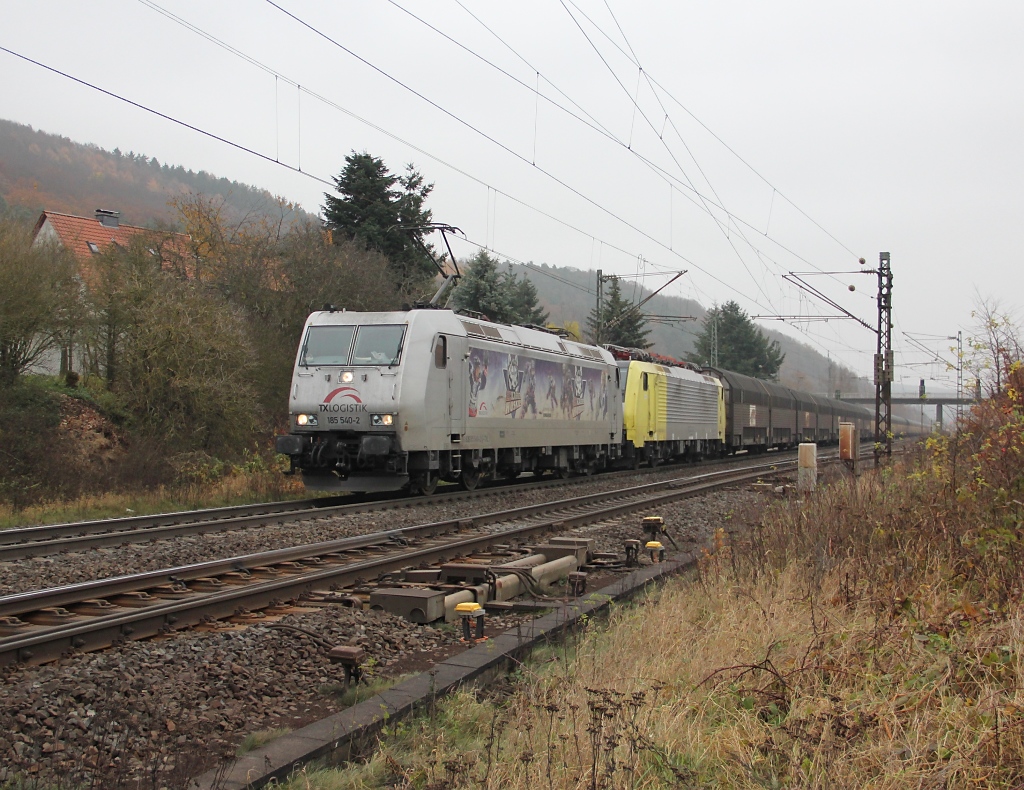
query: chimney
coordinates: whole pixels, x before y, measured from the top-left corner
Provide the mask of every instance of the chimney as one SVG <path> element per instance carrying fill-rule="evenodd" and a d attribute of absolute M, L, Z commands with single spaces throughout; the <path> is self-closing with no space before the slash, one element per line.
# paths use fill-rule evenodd
<path fill-rule="evenodd" d="M 115 228 L 119 227 L 119 222 L 120 212 L 101 209 L 96 209 L 95 214 L 96 218 L 102 226 L 106 227 Z"/>

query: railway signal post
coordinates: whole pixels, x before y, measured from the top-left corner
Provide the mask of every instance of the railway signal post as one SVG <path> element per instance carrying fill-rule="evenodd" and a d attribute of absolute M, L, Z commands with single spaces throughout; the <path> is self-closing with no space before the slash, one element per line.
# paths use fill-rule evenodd
<path fill-rule="evenodd" d="M 892 322 L 892 284 L 893 278 L 890 265 L 890 253 L 881 251 L 879 266 L 877 270 L 878 284 L 878 323 L 876 353 L 874 359 L 875 401 L 875 435 L 874 452 L 876 469 L 880 464 L 883 451 L 887 457 L 891 456 L 892 433 L 891 428 L 891 387 L 893 379 Z"/>

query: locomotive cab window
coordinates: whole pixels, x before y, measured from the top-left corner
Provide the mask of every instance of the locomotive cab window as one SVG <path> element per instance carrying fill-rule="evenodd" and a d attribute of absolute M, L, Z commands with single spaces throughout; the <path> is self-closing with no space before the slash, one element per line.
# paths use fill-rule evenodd
<path fill-rule="evenodd" d="M 444 335 L 439 335 L 435 343 L 434 352 L 434 360 L 435 368 L 442 369 L 446 368 L 447 358 L 447 339 Z"/>
<path fill-rule="evenodd" d="M 644 391 L 648 391 L 648 373 L 644 372 L 642 375 L 642 388 Z"/>
<path fill-rule="evenodd" d="M 300 357 L 299 365 L 304 367 L 338 365 L 344 365 L 348 364 L 350 350 L 355 327 L 346 325 L 338 326 L 310 326 Z"/>
<path fill-rule="evenodd" d="M 405 325 L 372 325 L 359 327 L 355 341 L 351 364 L 356 366 L 389 365 L 398 364 L 400 358 L 405 331 Z"/>

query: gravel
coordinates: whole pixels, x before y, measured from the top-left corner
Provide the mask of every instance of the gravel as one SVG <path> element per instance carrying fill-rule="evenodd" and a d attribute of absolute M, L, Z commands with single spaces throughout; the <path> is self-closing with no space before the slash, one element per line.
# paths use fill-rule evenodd
<path fill-rule="evenodd" d="M 650 473 L 611 478 L 596 477 L 578 480 L 567 486 L 554 489 L 502 489 L 486 496 L 462 501 L 447 502 L 425 498 L 422 504 L 344 516 L 320 518 L 226 532 L 216 532 L 144 543 L 131 544 L 0 563 L 0 596 L 73 584 L 91 580 L 182 566 L 212 560 L 337 539 L 454 518 L 459 518 L 552 500 L 692 475 L 724 468 L 720 465 L 711 467 L 674 467 Z M 734 463 L 750 463 L 748 458 Z"/>
<path fill-rule="evenodd" d="M 3 681 L 0 714 L 0 782 L 14 776 L 36 778 L 39 782 L 104 787 L 185 787 L 188 779 L 232 754 L 247 734 L 279 728 L 297 728 L 343 707 L 337 692 L 343 671 L 327 662 L 325 647 L 307 635 L 260 624 L 183 632 L 165 639 L 126 643 L 100 653 L 70 656 L 53 665 L 0 670 Z M 509 507 L 560 495 L 549 492 L 514 491 L 467 503 L 432 505 L 234 533 L 19 562 L 2 572 L 8 590 L 56 584 L 308 542 Z M 418 671 L 460 647 L 455 626 L 417 626 L 389 614 L 329 605 L 297 611 L 276 622 L 305 629 L 330 645 L 358 644 L 365 648 L 371 676 L 390 677 L 405 671 Z M 681 550 L 691 550 L 706 542 L 718 526 L 739 526 L 763 501 L 763 493 L 742 486 L 684 500 L 648 513 L 662 516 Z M 624 539 L 643 537 L 639 525 L 643 513 L 572 531 L 594 539 L 597 551 L 621 551 Z M 488 632 L 512 627 L 527 616 L 511 614 L 502 618 L 488 617 Z M 572 493 L 602 489 L 598 478 L 573 486 Z M 604 481 L 603 488 L 625 487 L 630 480 Z M 689 471 L 676 468 L 660 474 L 675 478 Z"/>

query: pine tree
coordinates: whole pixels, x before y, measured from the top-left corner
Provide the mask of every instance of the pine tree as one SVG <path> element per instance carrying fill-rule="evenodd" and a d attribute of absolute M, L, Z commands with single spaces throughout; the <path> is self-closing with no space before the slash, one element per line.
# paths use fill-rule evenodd
<path fill-rule="evenodd" d="M 537 289 L 529 279 L 525 277 L 518 279 L 516 274 L 508 273 L 506 277 L 512 305 L 513 322 L 517 324 L 543 326 L 550 316 L 540 307 Z"/>
<path fill-rule="evenodd" d="M 526 277 L 521 280 L 509 271 L 501 272 L 499 261 L 484 250 L 479 250 L 470 261 L 465 262 L 463 275 L 453 295 L 452 302 L 456 309 L 467 310 L 484 314 L 491 320 L 499 323 L 544 325 L 549 315 L 539 306 L 536 287 Z"/>
<path fill-rule="evenodd" d="M 437 273 L 431 257 L 420 247 L 429 231 L 420 229 L 432 221 L 432 213 L 423 206 L 434 185 L 424 183 L 423 178 L 410 163 L 402 176 L 392 175 L 381 159 L 364 152 L 360 154 L 354 152 L 346 157 L 346 165 L 335 181 L 338 196 L 326 193 L 322 211 L 325 224 L 337 241 L 347 240 L 356 241 L 366 248 L 380 252 L 387 258 L 399 290 L 406 295 L 421 293 Z"/>
<path fill-rule="evenodd" d="M 499 269 L 499 261 L 482 248 L 468 261 L 463 264 L 463 274 L 452 296 L 453 307 L 458 310 L 467 310 L 483 314 L 490 320 L 501 323 L 508 323 L 512 315 L 512 302 L 505 278 Z"/>
<path fill-rule="evenodd" d="M 597 344 L 610 344 L 633 348 L 645 349 L 653 344 L 646 340 L 650 332 L 645 316 L 630 302 L 623 298 L 619 278 L 612 277 L 603 303 L 600 317 L 596 305 L 587 320 L 587 334 L 589 342 Z"/>
<path fill-rule="evenodd" d="M 781 353 L 778 341 L 769 341 L 765 335 L 751 320 L 735 301 L 730 301 L 706 311 L 702 330 L 695 343 L 695 349 L 688 359 L 696 364 L 711 365 L 715 356 L 715 338 L 717 334 L 717 364 L 719 368 L 758 378 L 775 380 L 786 355 Z"/>

